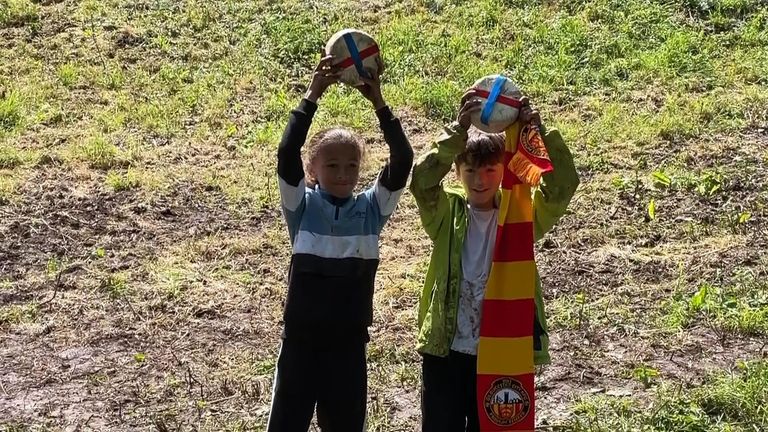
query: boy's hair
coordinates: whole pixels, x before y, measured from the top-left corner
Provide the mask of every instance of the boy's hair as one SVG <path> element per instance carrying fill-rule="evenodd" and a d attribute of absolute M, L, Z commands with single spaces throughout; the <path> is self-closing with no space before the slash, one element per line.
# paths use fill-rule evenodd
<path fill-rule="evenodd" d="M 339 127 L 333 127 L 319 131 L 311 137 L 306 148 L 306 152 L 305 171 L 309 172 L 309 165 L 312 164 L 322 148 L 327 145 L 333 143 L 344 143 L 354 145 L 359 151 L 361 162 L 364 156 L 364 144 L 362 138 L 357 134 L 347 129 Z M 312 186 L 316 184 L 316 180 L 308 177 L 306 181 L 308 185 Z"/>
<path fill-rule="evenodd" d="M 457 167 L 466 164 L 476 168 L 482 166 L 503 163 L 505 148 L 505 138 L 503 134 L 499 133 L 492 134 L 483 132 L 473 127 L 468 132 L 468 137 L 465 150 L 455 157 L 454 161 Z"/>

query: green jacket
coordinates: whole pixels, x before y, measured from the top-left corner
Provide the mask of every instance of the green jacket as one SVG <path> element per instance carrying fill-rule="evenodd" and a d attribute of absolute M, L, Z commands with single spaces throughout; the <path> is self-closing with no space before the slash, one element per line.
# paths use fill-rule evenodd
<path fill-rule="evenodd" d="M 463 188 L 453 188 L 442 184 L 443 179 L 451 170 L 455 156 L 462 152 L 466 145 L 467 133 L 457 122 L 444 126 L 444 131 L 430 150 L 418 160 L 414 168 L 410 188 L 418 206 L 422 224 L 433 243 L 433 249 L 419 305 L 417 348 L 419 352 L 443 357 L 448 355 L 456 329 L 461 279 L 461 253 L 468 223 L 466 194 Z M 534 191 L 534 237 L 536 241 L 542 238 L 564 214 L 579 182 L 572 156 L 557 129 L 545 133 L 542 126 L 544 142 L 555 170 L 544 175 L 542 185 Z M 537 273 L 535 302 L 536 306 L 536 321 L 534 331 L 535 365 L 549 363 L 547 328 L 541 291 L 540 279 Z"/>

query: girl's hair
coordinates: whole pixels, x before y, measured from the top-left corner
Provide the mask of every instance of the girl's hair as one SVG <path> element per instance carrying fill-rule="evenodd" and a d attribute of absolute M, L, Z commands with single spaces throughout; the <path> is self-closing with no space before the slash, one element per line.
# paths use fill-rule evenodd
<path fill-rule="evenodd" d="M 504 159 L 505 141 L 504 135 L 500 133 L 485 133 L 473 127 L 469 129 L 467 143 L 464 151 L 455 157 L 455 161 L 456 165 L 466 164 L 476 168 L 482 166 L 502 163 Z"/>
<path fill-rule="evenodd" d="M 309 167 L 314 161 L 323 147 L 332 143 L 348 144 L 356 147 L 360 155 L 362 161 L 364 154 L 364 146 L 362 138 L 350 130 L 339 127 L 333 127 L 327 129 L 321 130 L 311 137 L 306 148 L 305 170 L 309 176 Z M 312 178 L 308 176 L 305 181 L 312 188 L 316 183 L 316 179 Z"/>

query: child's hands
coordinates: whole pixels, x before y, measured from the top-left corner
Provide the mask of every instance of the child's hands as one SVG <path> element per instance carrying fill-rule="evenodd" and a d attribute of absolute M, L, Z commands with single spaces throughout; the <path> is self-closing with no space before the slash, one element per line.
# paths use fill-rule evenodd
<path fill-rule="evenodd" d="M 371 78 L 366 78 L 360 75 L 360 80 L 365 84 L 355 87 L 360 93 L 374 105 L 374 109 L 377 110 L 387 105 L 386 104 L 381 91 L 381 83 L 378 71 L 366 67 L 366 71 Z"/>
<path fill-rule="evenodd" d="M 541 126 L 541 118 L 538 110 L 531 106 L 528 98 L 523 96 L 520 100 L 523 106 L 520 109 L 519 116 L 519 120 L 524 124 L 530 123 L 536 126 Z"/>
<path fill-rule="evenodd" d="M 469 128 L 471 124 L 471 116 L 482 109 L 483 100 L 477 96 L 476 90 L 470 89 L 462 96 L 461 105 L 457 119 L 459 123 L 465 130 Z M 522 106 L 520 109 L 518 118 L 523 123 L 531 123 L 537 126 L 541 126 L 541 119 L 539 111 L 530 105 L 530 100 L 526 97 L 521 97 Z"/>
<path fill-rule="evenodd" d="M 473 114 L 481 110 L 483 101 L 478 96 L 474 89 L 470 89 L 464 93 L 461 100 L 461 104 L 457 118 L 458 122 L 463 129 L 468 130 L 471 124 L 471 118 Z"/>
<path fill-rule="evenodd" d="M 310 85 L 305 98 L 316 103 L 328 87 L 338 82 L 341 73 L 339 67 L 333 67 L 332 64 L 333 56 L 324 54 L 314 71 Z"/>

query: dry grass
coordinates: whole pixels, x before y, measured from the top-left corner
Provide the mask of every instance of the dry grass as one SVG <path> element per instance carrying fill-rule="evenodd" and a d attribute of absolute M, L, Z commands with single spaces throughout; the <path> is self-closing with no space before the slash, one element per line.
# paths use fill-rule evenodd
<path fill-rule="evenodd" d="M 553 363 L 538 373 L 539 424 L 569 430 L 724 430 L 757 430 L 766 427 L 764 369 L 740 363 L 766 357 L 768 310 L 764 281 L 768 270 L 768 183 L 763 176 L 768 163 L 767 10 L 760 2 L 734 0 L 649 2 L 645 0 L 536 2 L 452 1 L 291 2 L 53 1 L 0 0 L 0 420 L 0 430 L 263 430 L 279 339 L 289 245 L 278 207 L 274 154 L 287 112 L 297 103 L 319 46 L 340 26 L 370 28 L 384 48 L 389 71 L 384 91 L 400 116 L 418 154 L 423 152 L 444 121 L 453 115 L 460 90 L 482 74 L 505 70 L 523 85 L 550 123 L 560 127 L 572 147 L 583 183 L 565 218 L 537 248 L 551 327 Z M 418 426 L 419 357 L 414 351 L 416 305 L 431 244 L 420 229 L 413 199 L 407 194 L 383 233 L 369 360 L 369 431 L 413 431 Z M 325 97 L 314 127 L 340 123 L 361 131 L 370 147 L 363 180 L 371 182 L 386 156 L 373 114 L 351 89 L 337 88 Z M 731 382 L 719 374 L 711 371 L 733 371 Z M 691 410 L 647 409 L 683 405 Z"/>

